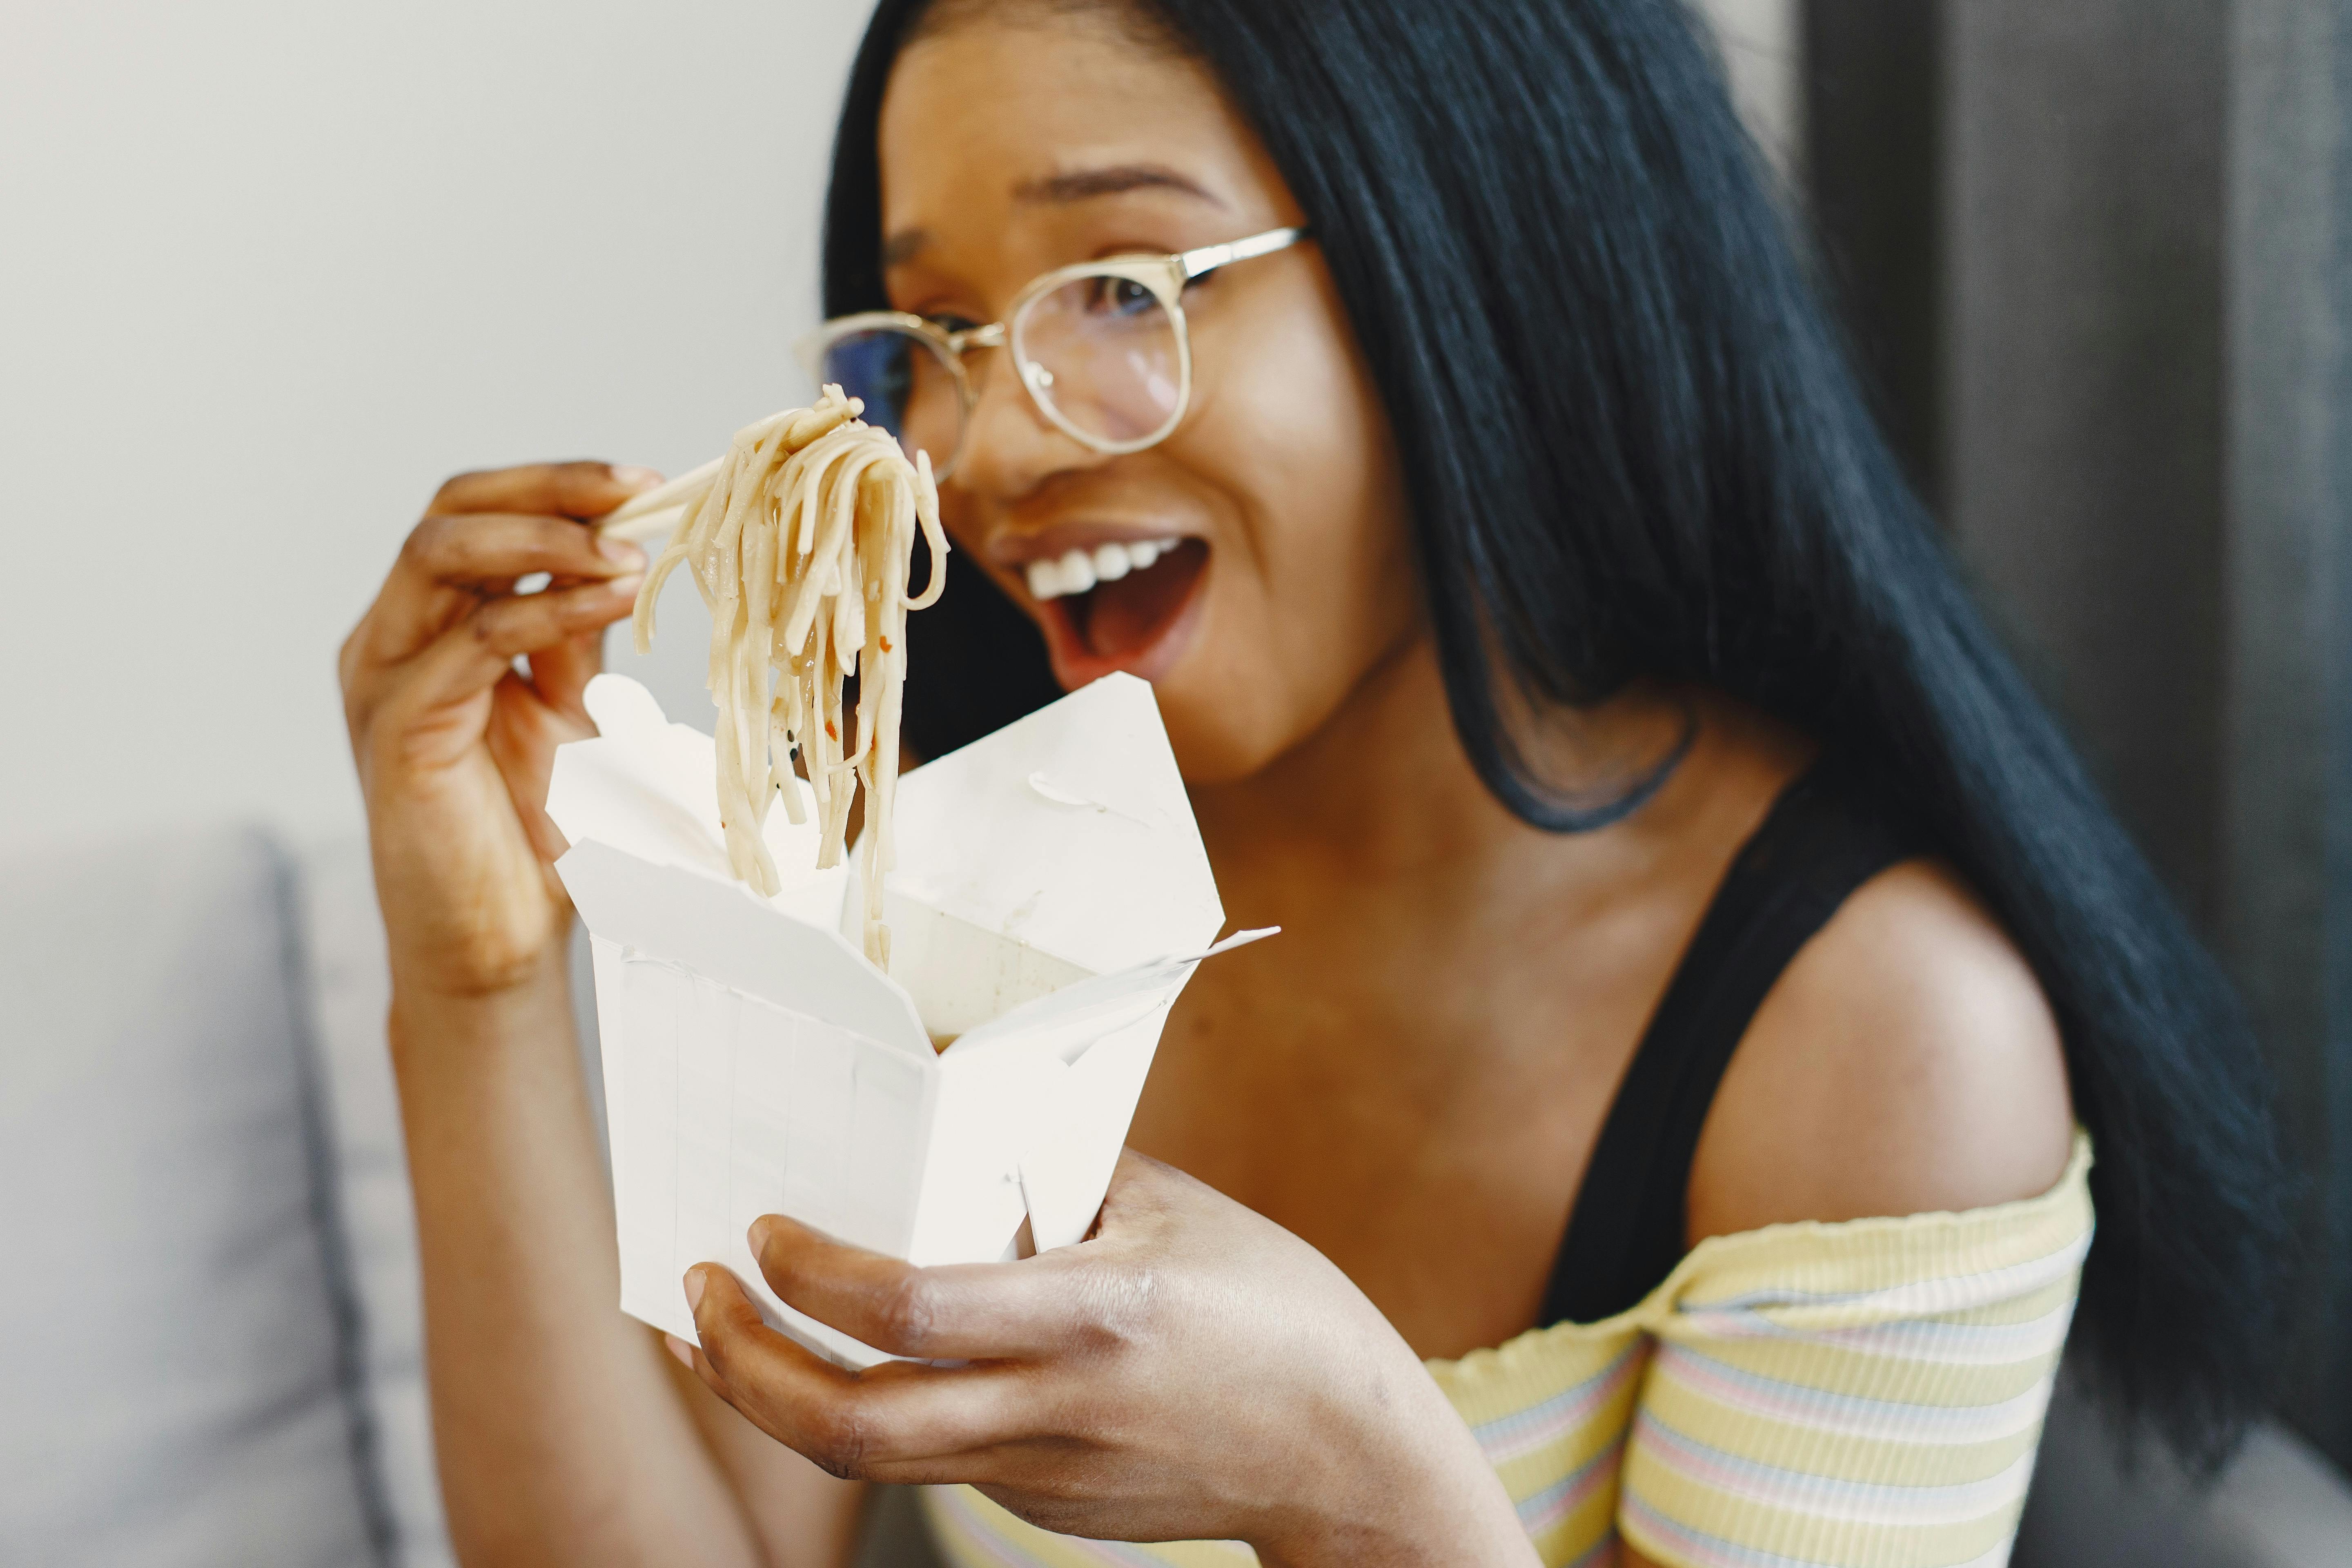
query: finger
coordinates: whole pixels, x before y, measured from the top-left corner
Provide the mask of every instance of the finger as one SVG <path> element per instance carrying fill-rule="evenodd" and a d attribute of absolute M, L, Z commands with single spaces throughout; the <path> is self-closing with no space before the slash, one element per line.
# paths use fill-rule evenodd
<path fill-rule="evenodd" d="M 468 616 L 439 636 L 401 672 L 398 692 L 384 699 L 385 710 L 427 708 L 475 696 L 510 672 L 513 658 L 599 628 L 630 614 L 637 581 L 625 578 L 482 603 Z"/>
<path fill-rule="evenodd" d="M 443 484 L 426 510 L 432 514 L 501 511 L 551 514 L 580 519 L 602 516 L 632 497 L 662 483 L 661 476 L 650 468 L 591 461 L 533 464 L 458 474 Z"/>
<path fill-rule="evenodd" d="M 1129 1147 L 1121 1147 L 1091 1235 L 1106 1237 L 1129 1230 L 1145 1219 L 1160 1217 L 1187 1200 L 1204 1197 L 1220 1205 L 1230 1201 L 1185 1173 Z"/>
<path fill-rule="evenodd" d="M 447 629 L 478 597 L 508 595 L 518 578 L 537 572 L 565 582 L 594 582 L 643 574 L 645 552 L 625 541 L 601 539 L 577 523 L 554 517 L 487 514 L 465 517 L 427 517 L 411 532 L 367 620 L 366 657 L 388 662 L 404 659 Z"/>
<path fill-rule="evenodd" d="M 1050 1256 L 1011 1263 L 954 1265 L 923 1268 L 843 1243 L 782 1215 L 767 1215 L 751 1226 L 749 1238 L 762 1275 L 780 1298 L 796 1310 L 888 1353 L 924 1360 L 1034 1358 L 1068 1343 L 1074 1319 L 1070 1273 Z"/>
<path fill-rule="evenodd" d="M 584 706 L 584 685 L 603 669 L 604 639 L 601 631 L 584 634 L 531 652 L 529 657 L 530 684 L 549 708 L 579 722 L 589 735 L 594 733 Z"/>
<path fill-rule="evenodd" d="M 427 516 L 411 532 L 395 570 L 410 574 L 418 581 L 481 588 L 541 572 L 562 579 L 599 580 L 645 570 L 645 552 L 628 541 L 603 536 L 575 521 L 546 514 L 478 513 L 458 516 Z"/>
<path fill-rule="evenodd" d="M 692 1363 L 708 1386 L 766 1432 L 838 1477 L 872 1477 L 882 1469 L 968 1451 L 1029 1435 L 1018 1372 L 1003 1367 L 940 1368 L 903 1362 L 883 1363 L 863 1373 L 847 1373 L 767 1327 L 738 1280 L 719 1265 L 702 1265 L 688 1272 L 689 1296 L 701 1285 L 693 1309 L 700 1345 Z"/>
<path fill-rule="evenodd" d="M 532 686 L 510 669 L 496 683 L 487 734 L 487 745 L 530 843 L 541 859 L 551 864 L 569 850 L 570 843 L 547 811 L 546 805 L 556 748 L 568 742 L 593 736 L 593 725 L 554 710 L 545 702 Z"/>

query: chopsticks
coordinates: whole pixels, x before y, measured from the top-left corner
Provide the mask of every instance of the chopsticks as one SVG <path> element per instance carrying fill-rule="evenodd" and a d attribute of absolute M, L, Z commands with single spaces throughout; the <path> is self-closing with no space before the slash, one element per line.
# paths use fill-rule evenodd
<path fill-rule="evenodd" d="M 602 532 L 624 539 L 656 552 L 668 544 L 686 511 L 712 485 L 726 459 L 721 456 L 634 498 L 610 512 L 591 521 L 591 526 Z"/>

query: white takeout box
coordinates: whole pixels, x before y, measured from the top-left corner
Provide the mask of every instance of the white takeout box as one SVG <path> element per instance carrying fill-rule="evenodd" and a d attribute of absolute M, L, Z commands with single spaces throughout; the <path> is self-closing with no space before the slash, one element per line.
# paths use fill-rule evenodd
<path fill-rule="evenodd" d="M 697 1262 L 727 1264 L 748 1287 L 771 1324 L 840 1364 L 864 1368 L 885 1355 L 782 1304 L 761 1279 L 745 1233 L 756 1216 L 779 1212 L 859 1246 L 927 1265 L 1004 1259 L 1080 1241 L 1098 1209 L 1171 1005 L 1224 922 L 1213 879 L 1148 684 L 1112 675 L 902 779 L 897 803 L 898 863 L 885 888 L 893 952 L 887 978 L 860 953 L 860 889 L 848 866 L 815 872 L 816 831 L 772 810 L 765 833 L 785 886 L 765 900 L 730 876 L 716 808 L 712 740 L 666 717 L 642 685 L 605 674 L 586 689 L 601 737 L 559 748 L 547 806 L 572 846 L 556 866 L 592 935 L 625 1311 L 693 1342 L 681 1276 Z"/>

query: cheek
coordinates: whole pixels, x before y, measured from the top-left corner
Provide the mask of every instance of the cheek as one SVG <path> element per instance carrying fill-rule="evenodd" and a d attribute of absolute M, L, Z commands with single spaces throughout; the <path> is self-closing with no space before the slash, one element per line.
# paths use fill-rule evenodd
<path fill-rule="evenodd" d="M 1286 326 L 1217 342 L 1218 374 L 1184 444 L 1202 467 L 1218 466 L 1239 536 L 1223 541 L 1201 645 L 1163 687 L 1163 702 L 1189 777 L 1205 783 L 1247 775 L 1296 744 L 1326 722 L 1372 668 L 1418 630 L 1417 595 L 1399 476 L 1385 413 L 1332 305 L 1328 312 L 1286 311 Z"/>

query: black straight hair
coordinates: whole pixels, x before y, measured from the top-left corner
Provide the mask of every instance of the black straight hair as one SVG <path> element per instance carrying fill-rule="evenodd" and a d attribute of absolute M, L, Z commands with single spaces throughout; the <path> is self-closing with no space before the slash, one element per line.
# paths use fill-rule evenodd
<path fill-rule="evenodd" d="M 1864 776 L 1984 898 L 2032 964 L 2059 1018 L 2078 1114 L 2095 1139 L 2097 1238 L 2087 1260 L 2070 1360 L 2126 1423 L 2153 1425 L 2188 1458 L 2216 1463 L 2272 1392 L 2294 1206 L 2264 1068 L 2235 998 L 1970 602 L 1869 414 L 1762 156 L 1734 112 L 1710 33 L 1682 0 L 1106 0 L 1105 5 L 1207 65 L 1259 137 L 1308 219 L 1385 404 L 1406 488 L 1424 601 L 1458 737 L 1487 788 L 1527 822 L 1569 831 L 1588 818 L 1538 778 L 1506 721 L 1516 697 L 1589 704 L 1643 677 L 1711 686 L 1796 725 Z M 906 733 L 932 756 L 1056 695 L 1034 629 L 981 574 L 952 556 L 948 595 L 912 626 Z M 877 122 L 890 68 L 930 0 L 881 0 L 853 68 L 835 148 L 823 245 L 828 314 L 882 306 Z"/>

